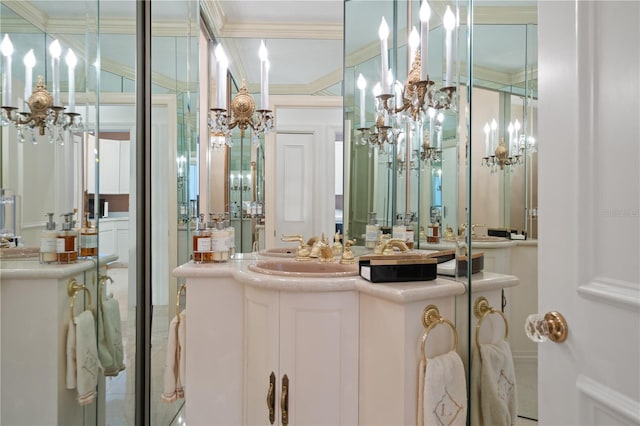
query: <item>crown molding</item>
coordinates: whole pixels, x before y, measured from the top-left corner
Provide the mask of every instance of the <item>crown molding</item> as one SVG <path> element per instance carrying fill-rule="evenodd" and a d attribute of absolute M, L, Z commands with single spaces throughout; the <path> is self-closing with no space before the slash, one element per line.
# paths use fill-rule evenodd
<path fill-rule="evenodd" d="M 213 33 L 215 35 L 219 36 L 218 32 L 217 34 L 218 29 L 223 27 L 226 20 L 223 8 L 219 0 L 202 0 L 200 4 L 201 4 L 201 11 L 203 18 L 205 22 Z"/>
<path fill-rule="evenodd" d="M 7 7 L 19 16 L 35 27 L 44 32 L 46 32 L 47 22 L 48 18 L 46 14 L 34 6 L 30 2 L 22 0 L 17 1 L 15 0 L 3 0 L 2 4 Z"/>
<path fill-rule="evenodd" d="M 343 24 L 337 24 L 297 23 L 292 23 L 236 22 L 226 22 L 218 30 L 218 36 L 225 38 L 270 38 L 275 39 L 279 38 L 290 39 L 308 39 L 331 40 L 343 40 Z"/>

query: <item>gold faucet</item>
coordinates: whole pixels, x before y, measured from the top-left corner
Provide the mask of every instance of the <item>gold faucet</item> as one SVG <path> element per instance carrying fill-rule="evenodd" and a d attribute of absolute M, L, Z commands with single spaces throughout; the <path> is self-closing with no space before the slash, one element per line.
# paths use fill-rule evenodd
<path fill-rule="evenodd" d="M 450 227 L 452 226 L 447 226 L 443 236 L 444 240 L 451 241 L 455 240 L 455 236 L 452 228 Z"/>
<path fill-rule="evenodd" d="M 317 247 L 318 251 L 318 257 L 321 262 L 333 262 L 335 257 L 334 256 L 333 248 L 332 248 L 322 233 L 322 238 L 317 242 L 315 247 Z"/>
<path fill-rule="evenodd" d="M 356 243 L 356 239 L 352 239 L 354 240 L 346 240 L 344 243 L 344 249 L 341 257 L 340 264 L 351 264 L 355 263 L 355 256 L 351 249 L 351 245 Z"/>
<path fill-rule="evenodd" d="M 459 236 L 463 236 L 464 235 L 467 228 L 467 224 L 466 223 L 462 223 L 460 226 L 459 231 Z M 483 227 L 486 225 L 480 224 L 472 224 L 471 227 L 472 232 L 471 233 L 472 238 L 476 236 L 476 232 L 475 231 L 476 227 Z"/>
<path fill-rule="evenodd" d="M 310 256 L 311 252 L 307 243 L 306 244 L 302 235 L 296 234 L 291 235 L 282 235 L 281 241 L 288 242 L 299 242 L 298 249 L 296 253 L 296 260 L 301 261 L 306 261 L 310 260 Z"/>
<path fill-rule="evenodd" d="M 405 241 L 397 238 L 381 238 L 378 243 L 374 250 L 374 254 L 390 255 L 394 255 L 394 248 L 398 248 L 401 252 L 405 252 L 410 251 Z"/>
<path fill-rule="evenodd" d="M 339 232 L 335 232 L 337 233 L 334 236 L 334 243 L 332 248 L 333 250 L 334 256 L 340 256 L 342 251 L 343 251 L 343 246 L 341 242 L 340 243 L 341 236 Z"/>

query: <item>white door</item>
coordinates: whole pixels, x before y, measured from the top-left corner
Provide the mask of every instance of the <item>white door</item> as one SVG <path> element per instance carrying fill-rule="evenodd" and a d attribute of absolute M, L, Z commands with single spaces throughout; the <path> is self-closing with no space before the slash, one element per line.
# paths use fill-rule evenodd
<path fill-rule="evenodd" d="M 640 1 L 553 2 L 541 1 L 538 5 L 539 56 L 540 168 L 539 312 L 558 311 L 566 317 L 569 332 L 565 343 L 546 342 L 539 345 L 539 421 L 546 425 L 597 425 L 640 424 L 640 135 Z"/>
<path fill-rule="evenodd" d="M 317 165 L 314 159 L 314 144 L 316 138 L 314 133 L 284 133 L 278 132 L 276 140 L 276 189 L 276 206 L 275 210 L 276 220 L 276 245 L 291 245 L 291 243 L 281 243 L 279 238 L 283 235 L 301 234 L 306 239 L 318 232 L 314 227 L 314 175 Z"/>

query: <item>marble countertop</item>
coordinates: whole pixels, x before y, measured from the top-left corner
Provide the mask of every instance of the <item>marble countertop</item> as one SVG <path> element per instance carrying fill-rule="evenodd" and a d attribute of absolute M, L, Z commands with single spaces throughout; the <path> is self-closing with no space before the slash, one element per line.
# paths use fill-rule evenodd
<path fill-rule="evenodd" d="M 212 279 L 231 278 L 240 283 L 250 286 L 288 292 L 321 292 L 354 291 L 360 292 L 401 304 L 448 296 L 464 294 L 468 286 L 466 278 L 440 277 L 430 281 L 391 283 L 372 283 L 362 278 L 358 275 L 334 278 L 319 277 L 293 277 L 265 274 L 249 270 L 249 265 L 256 263 L 260 258 L 253 255 L 246 256 L 223 263 L 197 264 L 190 262 L 180 266 L 173 271 L 174 276 L 184 278 Z M 471 286 L 475 292 L 515 286 L 520 282 L 516 276 L 487 272 L 480 272 L 473 275 Z M 286 262 L 295 262 L 295 260 L 282 260 Z"/>
<path fill-rule="evenodd" d="M 68 277 L 84 271 L 92 269 L 96 266 L 96 259 L 85 260 L 81 259 L 74 263 L 64 264 L 44 264 L 40 263 L 38 257 L 26 259 L 4 259 L 0 260 L 0 279 L 56 279 Z M 105 265 L 118 259 L 117 255 L 101 255 L 97 260 L 100 265 Z"/>

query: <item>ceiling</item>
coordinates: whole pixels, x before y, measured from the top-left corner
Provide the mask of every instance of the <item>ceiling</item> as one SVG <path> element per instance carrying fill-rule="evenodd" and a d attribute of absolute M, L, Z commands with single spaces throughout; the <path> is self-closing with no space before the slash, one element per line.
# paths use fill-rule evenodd
<path fill-rule="evenodd" d="M 343 27 L 345 3 L 341 0 L 200 0 L 153 1 L 152 12 L 154 21 L 159 23 L 157 35 L 196 33 L 198 28 L 185 28 L 188 16 L 197 16 L 199 6 L 216 40 L 222 43 L 230 59 L 230 68 L 236 80 L 247 79 L 250 91 L 256 91 L 259 81 L 258 46 L 263 38 L 266 42 L 271 63 L 270 76 L 270 93 L 275 94 L 341 95 L 344 63 L 362 62 L 378 55 L 377 26 L 381 15 L 391 20 L 389 3 L 376 0 L 349 0 L 346 7 L 361 7 L 358 18 L 350 23 L 350 35 L 347 46 L 343 46 Z M 54 35 L 61 34 L 80 49 L 83 45 L 82 37 L 88 24 L 82 17 L 96 15 L 94 2 L 85 2 L 74 0 L 2 0 L 2 32 L 12 32 L 12 23 L 22 18 L 39 30 Z M 130 0 L 100 0 L 100 30 L 105 36 L 101 48 L 101 64 L 104 69 L 133 81 L 135 77 L 135 2 Z M 486 79 L 517 80 L 521 67 L 521 53 L 524 42 L 522 32 L 514 31 L 506 38 L 502 29 L 488 27 L 478 32 L 478 38 L 486 41 L 474 51 L 474 61 L 481 70 L 487 70 Z M 476 0 L 475 23 L 536 23 L 536 2 L 527 0 L 503 1 Z M 439 18 L 448 2 L 444 0 L 431 0 L 436 18 L 432 28 L 439 26 Z M 172 73 L 180 67 L 166 63 L 167 82 L 181 77 Z M 176 61 L 186 60 L 176 48 Z M 399 34 L 406 34 L 406 29 L 398 29 Z M 170 48 L 159 42 L 158 48 Z"/>

